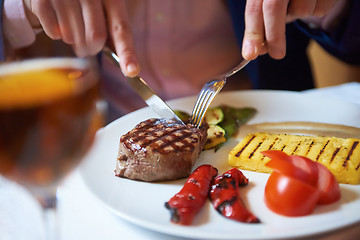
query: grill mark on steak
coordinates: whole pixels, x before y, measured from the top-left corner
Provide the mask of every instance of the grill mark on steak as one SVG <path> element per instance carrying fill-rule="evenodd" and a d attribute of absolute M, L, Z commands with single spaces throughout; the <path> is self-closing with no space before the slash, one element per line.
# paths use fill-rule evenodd
<path fill-rule="evenodd" d="M 176 123 L 172 120 L 160 119 L 149 119 L 140 123 L 127 133 L 120 137 L 119 151 L 115 173 L 116 176 L 146 181 L 153 181 L 172 180 L 185 177 L 188 177 L 194 164 L 203 148 L 207 137 L 207 131 L 208 125 L 204 124 L 199 129 L 190 124 L 185 125 Z"/>
<path fill-rule="evenodd" d="M 121 137 L 121 141 L 125 144 L 127 148 L 131 149 L 134 143 L 135 143 L 141 148 L 151 147 L 154 151 L 164 154 L 175 151 L 177 152 L 186 151 L 193 151 L 196 147 L 194 144 L 198 141 L 198 137 L 194 133 L 189 127 L 185 125 L 173 124 L 172 123 L 166 124 L 162 121 L 158 120 L 159 121 L 152 122 L 152 120 L 148 120 L 143 122 L 139 128 L 136 128 L 127 134 Z"/>

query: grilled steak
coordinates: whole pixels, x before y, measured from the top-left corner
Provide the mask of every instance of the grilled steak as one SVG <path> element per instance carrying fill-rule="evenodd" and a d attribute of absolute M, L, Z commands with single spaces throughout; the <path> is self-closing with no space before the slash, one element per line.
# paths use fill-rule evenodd
<path fill-rule="evenodd" d="M 207 137 L 207 124 L 198 129 L 190 124 L 186 125 L 175 123 L 174 121 L 162 119 L 149 119 L 140 123 L 127 133 L 120 138 L 119 152 L 116 166 L 115 175 L 119 177 L 147 181 L 173 180 L 189 176 L 193 165 L 203 148 Z"/>

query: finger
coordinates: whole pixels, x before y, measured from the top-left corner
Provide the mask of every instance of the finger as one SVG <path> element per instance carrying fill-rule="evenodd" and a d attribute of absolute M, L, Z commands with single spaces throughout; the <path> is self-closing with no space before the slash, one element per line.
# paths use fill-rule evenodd
<path fill-rule="evenodd" d="M 313 12 L 313 15 L 318 17 L 322 17 L 330 11 L 336 2 L 336 0 L 318 0 L 316 4 L 316 6 Z"/>
<path fill-rule="evenodd" d="M 48 1 L 43 1 L 33 0 L 31 3 L 31 10 L 38 19 L 46 35 L 55 40 L 61 39 L 61 34 L 59 25 L 57 19 L 56 15 L 50 2 Z"/>
<path fill-rule="evenodd" d="M 75 46 L 76 54 L 79 56 L 86 56 L 85 41 L 85 29 L 81 7 L 77 0 L 53 0 L 53 4 L 55 9 L 56 9 L 58 21 L 60 26 L 61 34 L 62 38 L 65 43 L 70 44 Z"/>
<path fill-rule="evenodd" d="M 288 22 L 293 20 L 301 18 L 308 17 L 312 15 L 315 9 L 317 0 L 291 0 L 289 3 L 289 5 L 287 11 L 287 18 Z"/>
<path fill-rule="evenodd" d="M 120 62 L 120 66 L 123 72 L 127 76 L 135 76 L 139 74 L 140 68 L 136 57 L 134 45 L 132 37 L 132 33 L 127 18 L 125 7 L 123 0 L 104 0 L 104 6 L 107 17 L 108 23 L 108 27 L 112 41 L 114 45 L 116 51 L 119 57 Z"/>
<path fill-rule="evenodd" d="M 264 43 L 262 45 L 259 55 L 264 55 L 269 52 L 268 51 L 267 45 L 265 40 Z"/>
<path fill-rule="evenodd" d="M 248 60 L 252 60 L 256 58 L 260 53 L 265 36 L 264 33 L 264 23 L 262 10 L 262 6 L 263 0 L 249 0 L 246 2 L 245 15 L 245 30 L 242 50 L 242 54 L 244 58 Z"/>
<path fill-rule="evenodd" d="M 24 9 L 25 15 L 26 16 L 28 20 L 30 25 L 34 28 L 37 28 L 42 27 L 38 18 L 33 12 L 32 5 L 32 0 L 23 0 Z"/>
<path fill-rule="evenodd" d="M 271 57 L 275 59 L 280 59 L 284 57 L 286 52 L 286 40 L 285 35 L 286 21 L 287 9 L 288 1 L 284 0 L 264 0 L 263 5 L 263 9 L 265 30 L 266 44 L 267 42 L 268 52 Z"/>
<path fill-rule="evenodd" d="M 104 13 L 103 10 L 102 1 L 82 1 L 81 5 L 82 9 L 83 19 L 85 27 L 85 40 L 86 48 L 88 55 L 94 55 L 98 53 L 103 47 L 105 43 L 107 37 L 107 33 Z"/>

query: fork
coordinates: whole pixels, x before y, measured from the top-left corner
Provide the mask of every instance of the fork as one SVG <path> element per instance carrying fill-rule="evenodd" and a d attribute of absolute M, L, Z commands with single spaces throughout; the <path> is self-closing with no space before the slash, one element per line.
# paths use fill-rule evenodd
<path fill-rule="evenodd" d="M 205 115 L 213 100 L 218 93 L 224 86 L 226 82 L 226 79 L 236 73 L 247 65 L 249 61 L 244 59 L 240 64 L 230 71 L 224 74 L 219 76 L 217 80 L 211 80 L 206 83 L 201 90 L 199 94 L 192 112 L 190 119 L 190 123 L 194 125 L 198 128 L 200 127 L 204 119 Z"/>

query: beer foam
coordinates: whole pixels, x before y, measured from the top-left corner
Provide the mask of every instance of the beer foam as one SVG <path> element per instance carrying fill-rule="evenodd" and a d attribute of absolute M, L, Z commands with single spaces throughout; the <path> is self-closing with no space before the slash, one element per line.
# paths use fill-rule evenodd
<path fill-rule="evenodd" d="M 30 71 L 34 71 L 55 68 L 66 68 L 85 69 L 89 67 L 89 63 L 88 59 L 76 58 L 70 58 L 66 57 L 60 58 L 42 58 L 11 62 L 5 63 L 0 65 L 0 77 L 6 75 Z"/>

